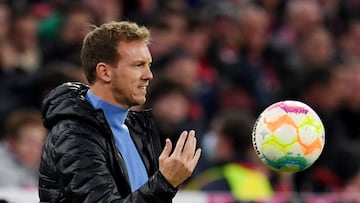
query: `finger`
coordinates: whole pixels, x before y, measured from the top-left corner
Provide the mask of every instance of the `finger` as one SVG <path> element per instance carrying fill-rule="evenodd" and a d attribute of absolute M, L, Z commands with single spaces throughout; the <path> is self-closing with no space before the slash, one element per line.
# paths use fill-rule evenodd
<path fill-rule="evenodd" d="M 195 152 L 196 146 L 196 142 L 195 131 L 193 130 L 192 129 L 189 133 L 188 137 L 184 146 L 184 148 L 182 154 L 184 157 L 185 155 L 186 160 L 191 160 L 193 157 Z"/>
<path fill-rule="evenodd" d="M 190 163 L 191 168 L 194 169 L 196 166 L 199 160 L 201 153 L 201 148 L 198 148 L 196 151 L 196 152 L 193 158 Z"/>
<path fill-rule="evenodd" d="M 183 149 L 185 141 L 187 137 L 188 133 L 187 131 L 183 131 L 180 136 L 178 140 L 175 148 L 174 151 L 173 155 L 180 155 Z"/>
<path fill-rule="evenodd" d="M 166 139 L 165 147 L 164 148 L 162 152 L 159 157 L 159 159 L 164 159 L 168 157 L 169 157 L 170 154 L 172 149 L 172 144 L 170 140 L 171 139 Z"/>

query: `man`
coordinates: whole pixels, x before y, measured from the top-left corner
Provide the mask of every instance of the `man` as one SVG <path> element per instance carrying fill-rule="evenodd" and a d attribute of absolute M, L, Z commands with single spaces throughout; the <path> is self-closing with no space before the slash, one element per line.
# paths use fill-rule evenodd
<path fill-rule="evenodd" d="M 66 83 L 54 89 L 44 100 L 42 109 L 44 116 L 44 124 L 50 131 L 43 150 L 40 171 L 39 190 L 40 202 L 160 202 L 171 202 L 177 191 L 177 187 L 191 175 L 199 159 L 201 150 L 196 148 L 196 140 L 194 130 L 182 132 L 173 151 L 172 142 L 168 138 L 163 149 L 150 111 L 133 111 L 129 108 L 145 102 L 146 88 L 153 77 L 150 67 L 152 59 L 147 45 L 149 41 L 149 31 L 145 28 L 131 22 L 110 22 L 99 27 L 88 33 L 84 40 L 81 56 L 85 72 L 91 87 L 78 83 Z"/>

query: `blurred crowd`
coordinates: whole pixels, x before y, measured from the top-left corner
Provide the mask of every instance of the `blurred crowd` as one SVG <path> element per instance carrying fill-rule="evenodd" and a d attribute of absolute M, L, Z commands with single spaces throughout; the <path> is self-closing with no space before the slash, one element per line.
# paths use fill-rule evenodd
<path fill-rule="evenodd" d="M 0 0 L 0 118 L 1 140 L 0 154 L 2 163 L 0 167 L 0 187 L 37 187 L 36 169 L 42 144 L 46 136 L 45 129 L 39 124 L 42 98 L 54 87 L 64 82 L 75 81 L 87 82 L 81 67 L 80 54 L 83 37 L 92 27 L 109 21 L 128 20 L 134 21 L 149 28 L 152 34 L 150 49 L 153 58 L 152 69 L 155 77 L 151 84 L 146 104 L 135 108 L 151 108 L 158 122 L 161 135 L 175 141 L 183 129 L 196 129 L 198 141 L 204 153 L 194 174 L 184 186 L 182 190 L 215 191 L 229 191 L 239 200 L 255 200 L 271 197 L 274 193 L 293 194 L 299 192 L 330 193 L 360 193 L 360 1 L 355 0 L 139 0 Z M 259 162 L 252 148 L 251 141 L 252 126 L 259 113 L 272 103 L 289 99 L 304 101 L 317 112 L 324 123 L 326 135 L 326 143 L 322 154 L 313 166 L 303 172 L 292 174 L 283 174 L 270 170 Z"/>

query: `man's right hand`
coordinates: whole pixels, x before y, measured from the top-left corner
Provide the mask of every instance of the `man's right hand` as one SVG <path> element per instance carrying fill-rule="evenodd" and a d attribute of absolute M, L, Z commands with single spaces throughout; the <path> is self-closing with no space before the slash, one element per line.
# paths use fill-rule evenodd
<path fill-rule="evenodd" d="M 174 150 L 172 154 L 170 154 L 172 150 L 172 144 L 170 139 L 166 139 L 166 143 L 163 151 L 159 157 L 159 169 L 161 173 L 170 184 L 175 187 L 179 186 L 183 182 L 189 177 L 190 177 L 196 166 L 200 157 L 201 152 L 200 148 L 196 149 L 196 145 L 195 130 L 188 131 L 190 132 L 184 131 L 182 132 L 177 142 Z"/>

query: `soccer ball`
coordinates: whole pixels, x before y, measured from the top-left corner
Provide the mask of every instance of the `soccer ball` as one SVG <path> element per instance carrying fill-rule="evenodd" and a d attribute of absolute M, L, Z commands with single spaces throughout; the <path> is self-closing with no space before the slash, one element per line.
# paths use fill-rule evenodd
<path fill-rule="evenodd" d="M 257 154 L 264 163 L 276 171 L 285 172 L 296 172 L 304 170 L 311 166 L 319 157 L 323 149 L 325 141 L 325 133 L 323 123 L 315 111 L 306 104 L 299 101 L 286 100 L 272 104 L 263 111 L 258 118 L 254 126 L 252 136 L 252 143 Z"/>

